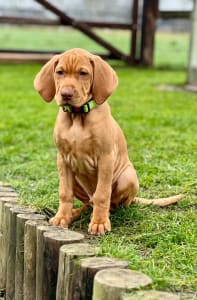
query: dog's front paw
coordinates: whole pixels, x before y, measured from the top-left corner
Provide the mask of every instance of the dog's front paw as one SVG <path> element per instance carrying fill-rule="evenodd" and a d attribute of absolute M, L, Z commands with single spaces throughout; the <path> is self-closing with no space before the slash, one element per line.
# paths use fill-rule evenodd
<path fill-rule="evenodd" d="M 52 225 L 66 227 L 68 227 L 68 225 L 70 222 L 70 218 L 69 218 L 66 216 L 62 214 L 57 213 L 54 217 L 49 220 L 49 223 Z"/>
<path fill-rule="evenodd" d="M 95 235 L 103 235 L 107 232 L 111 231 L 111 224 L 109 218 L 107 218 L 101 222 L 101 221 L 94 220 L 94 218 L 92 218 L 91 223 L 90 221 L 88 232 Z"/>

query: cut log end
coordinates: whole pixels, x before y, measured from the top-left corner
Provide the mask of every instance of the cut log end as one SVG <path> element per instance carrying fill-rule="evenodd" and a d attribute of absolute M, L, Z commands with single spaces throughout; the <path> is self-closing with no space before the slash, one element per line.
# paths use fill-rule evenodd
<path fill-rule="evenodd" d="M 10 187 L 11 189 L 11 185 L 9 183 L 0 181 L 0 186 L 3 187 Z"/>
<path fill-rule="evenodd" d="M 104 268 L 116 268 L 114 267 L 121 268 L 127 268 L 128 266 L 128 262 L 120 259 L 107 257 L 91 257 L 89 258 L 85 258 L 81 260 L 81 267 L 84 268 L 89 268 L 93 269 L 100 270 Z"/>
<path fill-rule="evenodd" d="M 85 243 L 80 243 L 82 244 L 76 243 L 72 244 L 64 245 L 60 248 L 60 252 L 63 254 L 64 252 L 64 254 L 73 256 L 77 255 L 78 257 L 82 256 L 92 256 L 98 254 L 100 251 L 100 249 L 95 247 L 95 246 Z"/>
<path fill-rule="evenodd" d="M 111 268 L 103 270 L 102 270 L 97 273 L 94 280 L 103 285 L 107 285 L 109 287 L 119 288 L 126 289 L 132 289 L 144 287 L 149 285 L 152 283 L 152 279 L 150 278 L 146 275 L 140 272 L 132 270 L 117 268 L 117 269 Z"/>
<path fill-rule="evenodd" d="M 14 192 L 13 188 L 9 186 L 1 186 L 0 184 L 0 190 L 1 194 L 3 192 Z"/>
<path fill-rule="evenodd" d="M 45 232 L 44 235 L 45 238 L 58 241 L 65 241 L 67 243 L 71 242 L 72 243 L 77 242 L 84 239 L 84 235 L 81 234 L 77 232 L 71 231 L 67 229 L 63 229 L 60 231 L 55 231 L 57 232 L 49 231 Z"/>
<path fill-rule="evenodd" d="M 1 203 L 5 203 L 8 202 L 6 203 L 11 202 L 17 202 L 18 198 L 16 197 L 0 197 L 0 201 Z"/>
<path fill-rule="evenodd" d="M 15 194 L 15 192 L 11 190 L 12 191 L 8 191 L 2 190 L 4 191 L 0 191 L 0 198 L 3 197 L 10 197 L 17 198 L 18 196 L 16 192 Z"/>
<path fill-rule="evenodd" d="M 119 300 L 122 294 L 126 292 L 130 292 L 136 289 L 142 288 L 148 286 L 152 283 L 152 279 L 146 275 L 142 273 L 135 271 L 126 269 L 116 268 L 109 268 L 111 269 L 100 270 L 96 275 L 94 279 L 93 300 L 104 300 L 108 299 Z"/>
<path fill-rule="evenodd" d="M 10 209 L 11 213 L 11 214 L 15 215 L 20 214 L 27 214 L 25 213 L 30 214 L 36 213 L 36 209 L 32 208 L 25 207 L 21 206 L 17 207 L 14 207 Z"/>

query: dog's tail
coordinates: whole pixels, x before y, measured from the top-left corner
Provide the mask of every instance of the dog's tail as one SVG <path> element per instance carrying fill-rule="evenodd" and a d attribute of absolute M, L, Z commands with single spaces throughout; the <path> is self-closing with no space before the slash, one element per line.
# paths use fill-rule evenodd
<path fill-rule="evenodd" d="M 186 196 L 183 194 L 177 194 L 179 195 L 171 196 L 166 198 L 150 199 L 140 198 L 136 197 L 134 200 L 134 203 L 137 203 L 147 205 L 154 205 L 164 207 L 175 203 L 184 198 Z"/>

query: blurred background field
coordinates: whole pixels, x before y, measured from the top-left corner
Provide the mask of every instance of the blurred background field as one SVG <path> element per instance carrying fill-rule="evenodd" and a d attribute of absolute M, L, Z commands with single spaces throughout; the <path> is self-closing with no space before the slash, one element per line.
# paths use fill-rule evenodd
<path fill-rule="evenodd" d="M 77 31 L 76 30 L 62 27 L 55 28 L 51 27 L 19 26 L 13 26 L 5 25 L 0 27 L 0 43 L 2 49 L 9 49 L 48 50 L 64 51 L 70 48 L 77 47 L 81 47 L 94 52 L 105 53 L 105 50 L 100 46 L 88 38 Z M 160 31 L 156 33 L 155 48 L 154 66 L 163 68 L 167 67 L 176 68 L 186 68 L 188 63 L 189 35 L 187 32 L 182 33 L 180 32 L 165 32 Z M 130 31 L 120 30 L 112 30 L 108 29 L 100 30 L 95 31 L 127 54 L 130 46 L 129 39 Z"/>

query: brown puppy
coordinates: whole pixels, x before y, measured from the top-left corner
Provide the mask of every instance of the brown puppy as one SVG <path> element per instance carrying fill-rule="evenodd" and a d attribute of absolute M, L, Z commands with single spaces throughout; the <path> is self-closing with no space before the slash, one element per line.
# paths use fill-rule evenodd
<path fill-rule="evenodd" d="M 52 224 L 66 227 L 81 211 L 86 209 L 89 205 L 93 205 L 93 212 L 89 226 L 89 232 L 93 234 L 103 234 L 107 231 L 111 231 L 111 226 L 109 216 L 110 207 L 117 207 L 122 204 L 127 206 L 132 202 L 152 203 L 163 206 L 173 203 L 183 197 L 180 195 L 165 199 L 151 200 L 137 199 L 135 197 L 139 187 L 137 176 L 132 164 L 129 160 L 126 141 L 122 131 L 117 123 L 112 117 L 109 106 L 106 100 L 116 88 L 118 84 L 118 79 L 114 70 L 104 61 L 100 57 L 93 55 L 86 51 L 81 49 L 72 49 L 60 55 L 54 56 L 41 70 L 37 75 L 34 82 L 35 87 L 45 101 L 49 102 L 55 97 L 57 103 L 60 108 L 57 118 L 54 132 L 55 140 L 58 149 L 57 160 L 59 175 L 59 208 L 55 217 L 50 220 Z M 76 197 L 84 203 L 83 207 L 79 209 L 73 209 L 73 198 Z"/>

